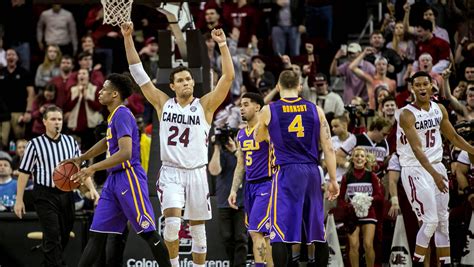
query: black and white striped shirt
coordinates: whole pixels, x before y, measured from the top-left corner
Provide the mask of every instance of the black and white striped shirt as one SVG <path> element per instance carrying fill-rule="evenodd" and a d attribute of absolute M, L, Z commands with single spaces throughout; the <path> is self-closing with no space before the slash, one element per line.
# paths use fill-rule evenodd
<path fill-rule="evenodd" d="M 80 154 L 79 146 L 72 136 L 61 134 L 58 139 L 54 140 L 44 134 L 37 137 L 28 142 L 24 156 L 19 167 L 19 171 L 28 174 L 32 174 L 34 179 L 34 183 L 49 187 L 55 187 L 55 186 L 52 180 L 52 175 L 59 162 L 68 159 L 79 156 Z"/>

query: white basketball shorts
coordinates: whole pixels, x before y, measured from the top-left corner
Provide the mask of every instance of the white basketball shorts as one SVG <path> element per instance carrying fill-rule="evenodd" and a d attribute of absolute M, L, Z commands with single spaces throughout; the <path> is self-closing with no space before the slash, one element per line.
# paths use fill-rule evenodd
<path fill-rule="evenodd" d="M 207 178 L 206 166 L 194 169 L 185 169 L 167 166 L 163 166 L 162 165 L 157 183 L 157 190 L 161 205 L 162 212 L 169 208 L 177 208 L 184 209 L 184 214 L 183 218 L 187 220 L 210 220 L 212 217 L 209 190 Z"/>
<path fill-rule="evenodd" d="M 430 174 L 421 166 L 413 167 L 401 167 L 401 173 L 402 183 L 408 199 L 410 202 L 413 210 L 417 216 L 417 218 L 425 223 L 437 223 L 441 221 L 448 221 L 449 215 L 448 211 L 449 193 L 443 193 L 439 190 Z M 447 172 L 445 166 L 441 163 L 432 164 L 436 171 L 447 178 Z M 449 182 L 445 181 L 447 187 Z"/>

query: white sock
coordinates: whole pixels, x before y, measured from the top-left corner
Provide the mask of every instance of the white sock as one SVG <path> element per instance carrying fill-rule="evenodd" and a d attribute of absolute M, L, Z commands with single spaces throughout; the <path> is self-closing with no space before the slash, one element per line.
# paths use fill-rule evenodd
<path fill-rule="evenodd" d="M 179 267 L 179 255 L 178 257 L 171 259 L 170 260 L 172 267 Z"/>
<path fill-rule="evenodd" d="M 197 264 L 193 262 L 193 267 L 205 267 L 205 264 Z"/>

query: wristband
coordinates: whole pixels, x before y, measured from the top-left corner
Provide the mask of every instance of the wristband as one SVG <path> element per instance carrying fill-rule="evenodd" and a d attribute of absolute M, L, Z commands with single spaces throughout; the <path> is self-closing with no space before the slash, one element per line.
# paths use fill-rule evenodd
<path fill-rule="evenodd" d="M 218 43 L 218 46 L 221 47 L 228 45 L 227 44 L 225 40 L 224 42 L 222 42 Z"/>
<path fill-rule="evenodd" d="M 399 201 L 397 196 L 392 196 L 390 200 L 392 205 L 399 205 Z"/>

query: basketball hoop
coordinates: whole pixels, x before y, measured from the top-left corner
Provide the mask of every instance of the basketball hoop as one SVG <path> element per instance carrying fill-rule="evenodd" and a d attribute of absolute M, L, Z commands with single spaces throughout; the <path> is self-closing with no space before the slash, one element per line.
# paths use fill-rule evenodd
<path fill-rule="evenodd" d="M 101 0 L 101 5 L 102 3 L 104 13 L 103 24 L 110 24 L 116 26 L 126 22 L 130 21 L 131 12 L 133 0 Z"/>

